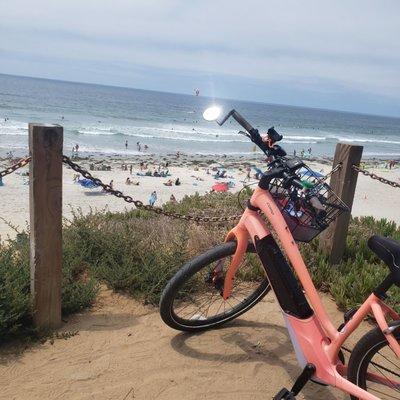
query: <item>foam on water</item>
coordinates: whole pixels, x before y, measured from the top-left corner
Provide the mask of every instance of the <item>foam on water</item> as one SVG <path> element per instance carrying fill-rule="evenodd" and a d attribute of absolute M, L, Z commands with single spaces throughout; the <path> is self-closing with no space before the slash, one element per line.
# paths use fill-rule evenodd
<path fill-rule="evenodd" d="M 210 99 L 199 97 L 119 88 L 12 77 L 0 75 L 0 149 L 28 149 L 28 122 L 57 123 L 64 126 L 64 142 L 66 150 L 78 143 L 82 152 L 108 154 L 137 154 L 136 142 L 148 145 L 150 152 L 163 154 L 179 151 L 188 153 L 211 154 L 250 154 L 254 145 L 245 137 L 236 133 L 243 128 L 231 119 L 222 127 L 201 119 L 202 111 L 211 103 L 221 103 L 227 111 L 234 107 L 264 134 L 272 124 L 284 137 L 281 145 L 290 153 L 311 147 L 314 155 L 332 155 L 337 141 L 364 145 L 364 156 L 379 157 L 397 157 L 400 153 L 400 119 L 255 103 Z M 128 150 L 124 148 L 128 140 Z"/>

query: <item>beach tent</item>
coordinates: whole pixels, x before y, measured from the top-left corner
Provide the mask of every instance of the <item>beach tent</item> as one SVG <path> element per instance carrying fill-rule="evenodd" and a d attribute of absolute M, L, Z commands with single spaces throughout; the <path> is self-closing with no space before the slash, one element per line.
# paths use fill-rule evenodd
<path fill-rule="evenodd" d="M 225 182 L 220 182 L 222 183 L 217 183 L 212 186 L 212 190 L 218 192 L 227 192 L 228 190 L 228 184 Z"/>
<path fill-rule="evenodd" d="M 80 185 L 86 188 L 93 189 L 91 188 L 96 188 L 98 185 L 95 184 L 92 180 L 88 179 L 79 179 L 78 182 Z"/>

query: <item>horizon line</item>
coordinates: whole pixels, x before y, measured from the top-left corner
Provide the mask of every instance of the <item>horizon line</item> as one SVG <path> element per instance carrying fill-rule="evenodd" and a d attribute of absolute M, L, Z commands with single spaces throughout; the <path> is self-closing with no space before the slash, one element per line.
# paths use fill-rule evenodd
<path fill-rule="evenodd" d="M 300 108 L 305 109 L 325 111 L 359 115 L 385 118 L 392 119 L 400 119 L 400 116 L 368 113 L 364 112 L 335 109 L 315 107 L 297 105 L 293 104 L 273 103 L 264 101 L 260 101 L 244 99 L 236 99 L 232 98 L 216 97 L 217 99 L 235 101 L 268 105 L 286 107 Z M 43 80 L 66 83 L 90 85 L 134 90 L 139 90 L 160 93 L 189 96 L 195 96 L 185 92 L 175 92 L 162 90 L 146 89 L 133 87 L 100 83 L 87 82 L 54 78 L 47 78 L 35 76 L 22 75 L 18 75 L 0 72 L 1 75 L 12 77 Z M 199 97 L 214 99 L 213 97 L 204 95 Z"/>

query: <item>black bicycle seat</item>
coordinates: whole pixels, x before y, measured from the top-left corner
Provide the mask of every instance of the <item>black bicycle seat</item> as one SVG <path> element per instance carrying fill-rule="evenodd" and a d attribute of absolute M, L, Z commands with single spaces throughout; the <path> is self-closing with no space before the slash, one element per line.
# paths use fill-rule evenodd
<path fill-rule="evenodd" d="M 368 246 L 381 260 L 387 264 L 394 277 L 398 281 L 400 281 L 400 242 L 383 236 L 373 235 L 368 241 Z"/>

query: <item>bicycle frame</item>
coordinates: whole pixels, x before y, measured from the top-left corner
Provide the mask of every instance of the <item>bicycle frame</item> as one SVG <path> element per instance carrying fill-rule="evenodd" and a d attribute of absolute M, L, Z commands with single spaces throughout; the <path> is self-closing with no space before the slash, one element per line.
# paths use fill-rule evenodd
<path fill-rule="evenodd" d="M 349 394 L 365 400 L 379 400 L 379 398 L 367 392 L 349 381 L 345 378 L 347 370 L 338 357 L 341 346 L 360 324 L 369 312 L 372 312 L 381 330 L 385 331 L 388 327 L 387 316 L 396 321 L 400 316 L 375 295 L 371 294 L 346 325 L 339 332 L 333 325 L 324 307 L 297 246 L 281 212 L 269 192 L 257 187 L 250 200 L 251 205 L 261 210 L 270 222 L 287 256 L 297 275 L 312 308 L 310 316 L 306 313 L 295 315 L 282 308 L 284 319 L 300 365 L 304 367 L 307 363 L 315 364 L 316 372 L 312 379 L 320 382 L 336 387 Z M 237 248 L 227 272 L 225 279 L 223 296 L 225 300 L 230 296 L 236 271 L 238 270 L 245 254 L 249 239 L 253 241 L 262 261 L 273 290 L 279 301 L 290 293 L 278 293 L 269 275 L 269 267 L 258 248 L 262 239 L 273 238 L 258 212 L 247 208 L 244 212 L 237 226 L 228 233 L 226 241 L 237 240 Z M 400 359 L 400 345 L 391 333 L 385 335 L 392 350 Z M 382 377 L 374 374 L 368 374 L 369 380 L 382 382 Z M 289 267 L 285 274 L 291 274 L 294 279 L 294 275 Z M 302 291 L 296 295 L 302 296 Z"/>

